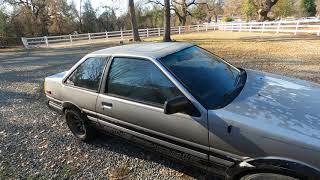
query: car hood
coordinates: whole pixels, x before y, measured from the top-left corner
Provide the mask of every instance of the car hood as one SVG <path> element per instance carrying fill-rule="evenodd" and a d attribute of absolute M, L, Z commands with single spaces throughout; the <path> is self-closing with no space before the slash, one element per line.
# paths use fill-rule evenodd
<path fill-rule="evenodd" d="M 320 140 L 320 85 L 305 81 L 267 73 L 250 70 L 246 70 L 247 74 L 247 79 L 243 89 L 236 99 L 224 108 L 214 111 L 219 116 L 231 118 L 229 117 L 231 116 L 242 123 L 247 123 L 246 125 L 251 127 L 256 125 L 256 128 L 271 132 L 272 131 L 280 137 L 288 137 L 301 140 L 308 140 L 308 143 L 319 146 Z"/>

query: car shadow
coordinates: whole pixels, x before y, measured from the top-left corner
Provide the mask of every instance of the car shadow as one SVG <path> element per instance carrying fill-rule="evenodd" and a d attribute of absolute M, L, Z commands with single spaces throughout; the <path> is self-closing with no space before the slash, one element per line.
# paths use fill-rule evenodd
<path fill-rule="evenodd" d="M 109 134 L 103 131 L 99 130 L 97 134 L 98 134 L 95 140 L 94 140 L 89 143 L 97 148 L 106 148 L 110 151 L 128 156 L 131 158 L 138 158 L 138 159 L 159 164 L 167 168 L 169 168 L 181 173 L 185 174 L 193 178 L 203 180 L 218 180 L 223 179 L 214 174 L 209 173 L 204 170 L 185 163 L 177 159 L 175 159 L 164 154 L 160 154 L 157 152 L 153 151 L 142 144 L 138 144 L 117 136 Z"/>

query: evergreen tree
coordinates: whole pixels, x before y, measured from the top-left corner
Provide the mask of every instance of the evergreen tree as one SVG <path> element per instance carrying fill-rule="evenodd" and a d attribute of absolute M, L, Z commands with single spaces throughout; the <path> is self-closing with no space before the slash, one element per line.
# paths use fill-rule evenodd
<path fill-rule="evenodd" d="M 305 16 L 309 17 L 310 16 L 315 16 L 317 11 L 316 12 L 316 7 L 315 0 L 301 0 L 301 2 L 300 7 L 302 11 L 302 15 Z"/>
<path fill-rule="evenodd" d="M 249 21 L 255 18 L 256 18 L 257 14 L 257 8 L 254 3 L 254 0 L 244 0 L 243 4 L 242 5 L 242 13 L 244 17 L 245 17 L 247 21 Z"/>
<path fill-rule="evenodd" d="M 93 8 L 90 0 L 86 0 L 86 2 L 84 4 L 82 18 L 82 31 L 86 33 L 90 33 L 97 32 L 97 19 L 95 10 Z"/>
<path fill-rule="evenodd" d="M 5 33 L 6 19 L 6 15 L 0 8 L 0 36 Z"/>
<path fill-rule="evenodd" d="M 287 17 L 293 15 L 295 11 L 294 4 L 294 0 L 279 0 L 279 1 L 274 7 L 272 11 L 273 12 L 275 17 L 281 17 L 279 18 Z"/>
<path fill-rule="evenodd" d="M 105 9 L 104 12 L 99 16 L 98 21 L 98 31 L 102 31 L 101 32 L 108 30 L 106 31 L 112 31 L 119 30 L 116 26 L 117 18 L 114 9 L 111 8 L 107 6 L 103 8 Z"/>

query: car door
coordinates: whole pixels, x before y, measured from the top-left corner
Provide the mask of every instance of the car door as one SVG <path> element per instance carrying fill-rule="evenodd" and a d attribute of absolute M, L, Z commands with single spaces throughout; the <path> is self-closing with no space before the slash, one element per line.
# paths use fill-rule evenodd
<path fill-rule="evenodd" d="M 87 110 L 94 111 L 95 107 L 102 76 L 105 69 L 105 66 L 107 62 L 107 58 L 103 57 L 89 57 L 75 68 L 71 74 L 64 80 L 63 85 L 63 91 L 62 95 L 65 102 L 69 102 L 77 106 L 82 110 Z"/>
<path fill-rule="evenodd" d="M 180 113 L 169 115 L 164 114 L 163 106 L 166 100 L 177 96 L 184 95 L 163 73 L 152 60 L 126 57 L 114 57 L 108 68 L 108 76 L 105 81 L 105 91 L 100 94 L 97 101 L 97 111 L 101 118 L 110 123 L 115 123 L 119 126 L 129 129 L 157 140 L 160 144 L 192 154 L 207 160 L 208 142 L 208 132 L 206 115 L 200 115 L 200 117 L 194 117 Z"/>

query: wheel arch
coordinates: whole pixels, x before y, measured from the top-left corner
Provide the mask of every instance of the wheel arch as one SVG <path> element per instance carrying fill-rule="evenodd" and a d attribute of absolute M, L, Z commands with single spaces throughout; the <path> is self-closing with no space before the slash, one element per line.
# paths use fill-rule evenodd
<path fill-rule="evenodd" d="M 62 112 L 65 113 L 65 110 L 68 109 L 72 109 L 77 111 L 82 112 L 81 108 L 73 103 L 68 101 L 64 102 L 62 104 L 63 109 L 62 107 Z"/>
<path fill-rule="evenodd" d="M 263 158 L 248 159 L 241 162 L 227 169 L 227 179 L 234 179 L 236 180 L 241 178 L 242 176 L 253 173 L 260 173 L 264 172 L 277 173 L 285 175 L 289 175 L 297 178 L 309 180 L 318 180 L 320 177 L 320 170 L 312 166 L 302 162 L 296 160 L 278 157 L 261 157 Z"/>

